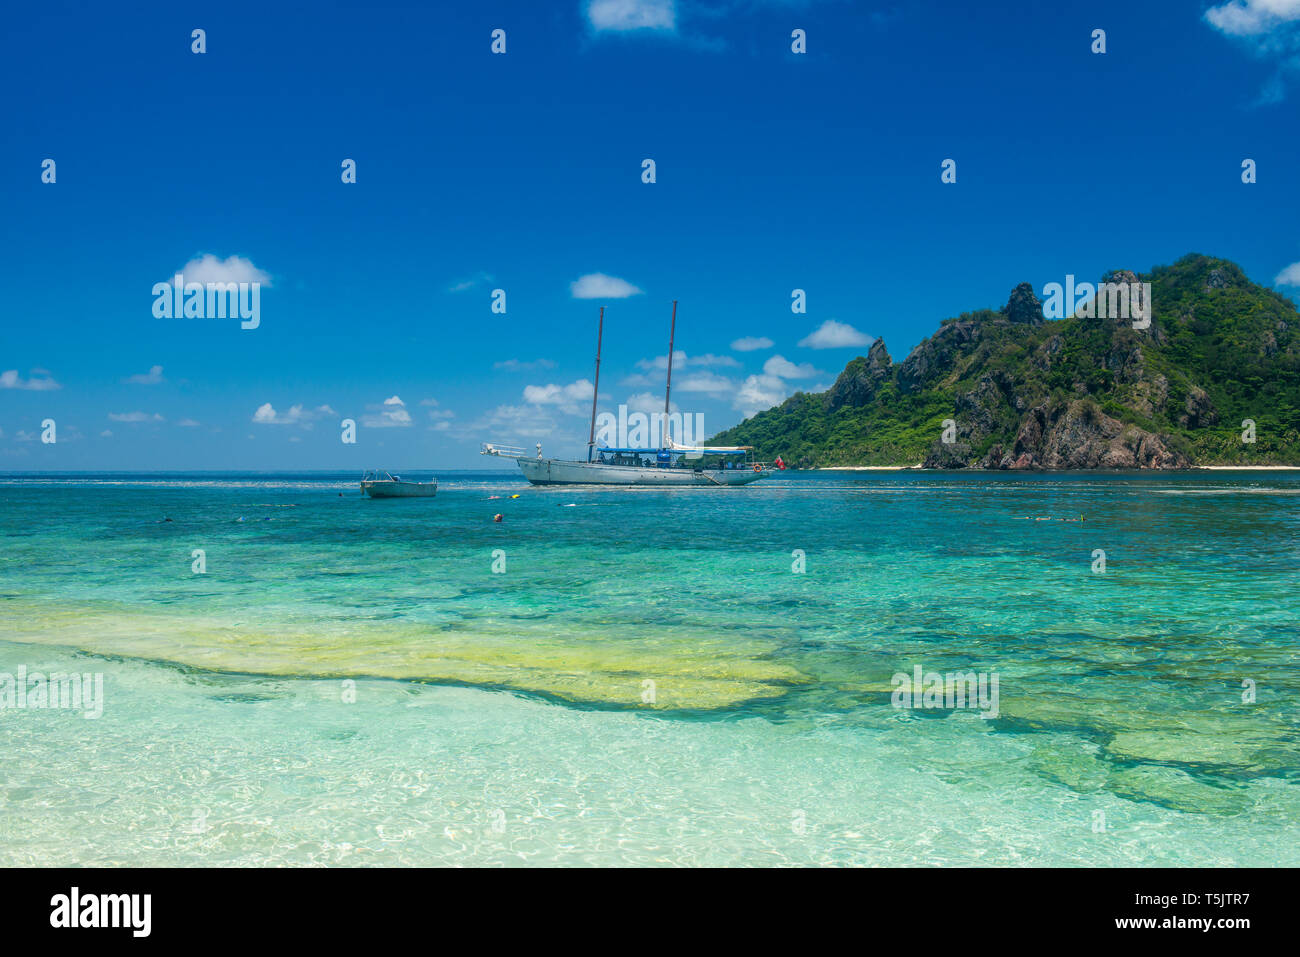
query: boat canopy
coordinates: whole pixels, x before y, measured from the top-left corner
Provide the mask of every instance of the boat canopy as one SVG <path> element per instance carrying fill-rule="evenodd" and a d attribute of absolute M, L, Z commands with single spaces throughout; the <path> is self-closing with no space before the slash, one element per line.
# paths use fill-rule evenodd
<path fill-rule="evenodd" d="M 684 446 L 679 444 L 668 438 L 666 447 L 669 451 L 723 455 L 729 455 L 744 454 L 752 451 L 753 447 L 748 446 L 732 447 Z"/>
<path fill-rule="evenodd" d="M 679 446 L 674 444 L 666 448 L 623 448 L 597 447 L 595 451 L 600 454 L 608 453 L 621 454 L 657 454 L 661 452 L 710 454 L 725 455 L 745 455 L 750 449 L 746 447 L 693 447 Z"/>

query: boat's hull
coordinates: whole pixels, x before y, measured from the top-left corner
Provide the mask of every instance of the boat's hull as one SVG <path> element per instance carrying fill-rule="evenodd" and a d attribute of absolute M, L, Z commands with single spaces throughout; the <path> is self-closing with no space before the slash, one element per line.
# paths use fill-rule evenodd
<path fill-rule="evenodd" d="M 666 468 L 611 465 L 540 458 L 519 458 L 517 462 L 525 478 L 534 485 L 609 485 L 632 486 L 705 486 L 712 487 L 745 485 L 761 479 L 767 472 L 751 469 L 716 469 L 697 471 L 687 468 Z"/>
<path fill-rule="evenodd" d="M 362 491 L 372 498 L 416 498 L 433 497 L 436 493 L 437 487 L 436 483 L 423 483 L 376 481 L 362 481 L 361 486 Z"/>

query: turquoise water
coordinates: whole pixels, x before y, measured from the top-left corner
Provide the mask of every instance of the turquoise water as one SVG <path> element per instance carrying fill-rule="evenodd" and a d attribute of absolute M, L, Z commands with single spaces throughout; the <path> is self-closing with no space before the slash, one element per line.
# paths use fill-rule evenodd
<path fill-rule="evenodd" d="M 357 496 L 355 475 L 0 476 L 0 672 L 102 672 L 103 717 L 56 709 L 0 709 L 0 864 L 1236 864 L 1300 865 L 1292 831 L 1300 817 L 1300 625 L 1297 608 L 1300 472 L 1032 475 L 835 472 L 784 476 L 742 489 L 623 490 L 533 489 L 511 474 L 443 473 L 437 499 L 375 502 Z M 970 708 L 894 708 L 891 676 L 916 669 L 998 676 L 997 717 Z M 205 552 L 206 574 L 193 572 L 194 549 Z"/>

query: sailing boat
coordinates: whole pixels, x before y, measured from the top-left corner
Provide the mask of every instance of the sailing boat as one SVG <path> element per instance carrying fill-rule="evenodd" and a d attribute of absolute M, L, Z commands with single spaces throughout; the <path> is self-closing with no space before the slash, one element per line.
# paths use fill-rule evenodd
<path fill-rule="evenodd" d="M 522 449 L 484 443 L 480 454 L 516 459 L 523 476 L 534 485 L 704 486 L 736 486 L 750 484 L 785 466 L 757 462 L 750 446 L 687 446 L 674 442 L 668 429 L 677 301 L 673 300 L 670 335 L 662 442 L 659 448 L 613 448 L 596 446 L 595 433 L 604 307 L 600 311 L 591 421 L 586 461 L 543 458 L 540 442 L 536 447 L 536 457 L 531 457 Z"/>

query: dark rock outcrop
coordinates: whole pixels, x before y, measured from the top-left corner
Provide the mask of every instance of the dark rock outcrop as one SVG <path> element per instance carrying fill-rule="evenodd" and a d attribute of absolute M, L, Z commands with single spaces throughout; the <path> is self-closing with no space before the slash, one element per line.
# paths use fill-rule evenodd
<path fill-rule="evenodd" d="M 1140 380 L 1144 371 L 1144 357 L 1141 347 L 1137 343 L 1125 344 L 1117 343 L 1103 359 L 1103 366 L 1112 372 L 1116 383 L 1134 383 Z"/>
<path fill-rule="evenodd" d="M 1164 437 L 1106 415 L 1088 400 L 1075 400 L 1050 409 L 1041 406 L 1032 410 L 1023 420 L 1017 434 L 1014 449 L 1003 455 L 998 462 L 986 462 L 986 467 L 1019 469 L 1030 468 L 1061 469 L 1164 468 L 1185 468 L 1190 464 L 1186 456 L 1169 445 Z"/>
<path fill-rule="evenodd" d="M 890 378 L 892 361 L 882 339 L 876 339 L 871 346 L 866 357 L 858 357 L 848 364 L 826 395 L 827 408 L 833 411 L 842 407 L 860 408 L 868 404 L 875 396 L 881 384 Z"/>
<path fill-rule="evenodd" d="M 1183 413 L 1179 418 L 1179 424 L 1188 428 L 1195 428 L 1215 425 L 1218 421 L 1218 414 L 1204 389 L 1197 386 L 1191 386 L 1188 392 Z"/>
<path fill-rule="evenodd" d="M 944 323 L 934 335 L 918 344 L 900 366 L 898 376 L 899 391 L 905 394 L 915 391 L 927 385 L 949 371 L 955 357 L 960 353 L 968 350 L 978 341 L 981 325 L 975 318 L 963 318 Z"/>
<path fill-rule="evenodd" d="M 1045 321 L 1042 311 L 1042 306 L 1035 294 L 1033 286 L 1027 282 L 1021 282 L 1011 293 L 1008 302 L 1002 309 L 1002 314 L 1010 321 L 1014 323 L 1033 324 L 1040 324 Z"/>
<path fill-rule="evenodd" d="M 958 424 L 959 433 L 966 435 L 974 442 L 996 433 L 999 422 L 1016 403 L 1018 397 L 1014 396 L 1014 384 L 1001 374 L 984 374 L 972 391 L 958 395 L 954 403 L 955 419 Z"/>
<path fill-rule="evenodd" d="M 1076 400 L 1050 408 L 1044 405 L 1033 409 L 1022 419 L 1012 449 L 996 443 L 974 466 L 982 468 L 1018 470 L 1035 469 L 1167 469 L 1185 468 L 1191 464 L 1185 454 L 1169 445 L 1165 437 L 1122 422 L 1103 413 L 1087 400 Z M 953 459 L 960 457 L 962 447 L 955 444 L 944 447 L 942 454 L 934 450 L 923 465 L 928 468 L 953 468 Z"/>
<path fill-rule="evenodd" d="M 932 446 L 923 463 L 924 468 L 956 469 L 968 467 L 971 456 L 971 448 L 968 442 L 961 442 L 945 443 L 937 440 Z"/>
<path fill-rule="evenodd" d="M 1135 386 L 1131 403 L 1136 412 L 1144 416 L 1150 418 L 1163 410 L 1168 398 L 1168 380 L 1163 374 L 1157 374 L 1153 378 L 1140 380 Z"/>

